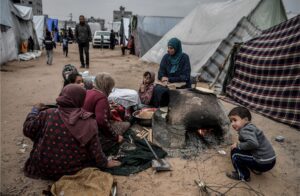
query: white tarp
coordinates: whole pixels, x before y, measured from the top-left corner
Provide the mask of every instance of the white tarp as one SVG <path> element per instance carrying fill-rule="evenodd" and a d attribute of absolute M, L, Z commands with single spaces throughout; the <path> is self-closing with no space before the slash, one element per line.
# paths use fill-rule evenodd
<path fill-rule="evenodd" d="M 115 32 L 120 33 L 120 30 L 121 22 L 117 21 L 119 22 L 112 22 L 112 30 Z"/>
<path fill-rule="evenodd" d="M 125 107 L 126 108 L 140 104 L 141 104 L 141 102 L 137 91 L 136 90 L 128 89 L 113 88 L 112 92 L 111 93 L 108 98 L 109 100 L 119 104 Z"/>
<path fill-rule="evenodd" d="M 10 1 L 8 0 L 1 0 L 0 3 L 0 65 L 1 65 L 6 62 L 17 58 L 17 54 L 18 54 L 16 47 L 16 42 L 14 34 L 14 31 L 12 27 L 13 25 L 13 21 L 11 16 L 10 7 Z"/>
<path fill-rule="evenodd" d="M 140 59 L 144 61 L 159 63 L 167 50 L 167 43 L 172 37 L 176 37 L 180 39 L 182 43 L 183 51 L 189 55 L 191 64 L 192 73 L 198 73 L 202 71 L 202 67 L 211 59 L 215 58 L 214 54 L 219 47 L 223 40 L 225 40 L 236 27 L 243 17 L 249 18 L 251 23 L 256 22 L 261 27 L 278 24 L 286 19 L 284 10 L 277 8 L 282 6 L 281 0 L 221 0 L 206 0 L 200 2 L 198 6 L 187 16 L 172 29 L 155 45 Z M 275 14 L 281 16 L 271 22 L 261 16 L 272 16 Z M 226 58 L 228 56 L 229 52 L 221 54 Z M 215 78 L 204 78 L 211 81 Z M 254 20 L 251 21 L 251 16 Z M 282 13 L 278 11 L 284 11 Z"/>
<path fill-rule="evenodd" d="M 14 4 L 14 7 L 16 7 L 18 11 L 18 13 L 14 13 L 24 20 L 31 20 L 33 18 L 33 14 L 32 9 L 31 7 L 23 6 Z"/>
<path fill-rule="evenodd" d="M 0 65 L 12 60 L 17 59 L 18 51 L 16 40 L 14 35 L 14 31 L 11 27 L 7 30 L 2 32 L 1 30 L 0 33 Z"/>
<path fill-rule="evenodd" d="M 101 29 L 100 23 L 94 22 L 90 22 L 87 24 L 89 24 L 91 31 L 93 37 L 95 32 L 96 31 L 100 31 Z"/>
<path fill-rule="evenodd" d="M 123 18 L 124 33 L 125 37 L 124 43 L 126 47 L 128 42 L 129 36 L 129 31 L 130 19 L 128 18 Z"/>
<path fill-rule="evenodd" d="M 8 0 L 1 0 L 0 3 L 0 25 L 3 26 L 12 27 L 13 23 L 10 11 L 11 10 L 10 5 L 10 1 Z"/>
<path fill-rule="evenodd" d="M 33 20 L 35 28 L 36 34 L 37 34 L 38 42 L 41 49 L 42 47 L 42 46 L 44 38 L 45 22 L 45 16 L 33 16 Z"/>
<path fill-rule="evenodd" d="M 33 59 L 37 59 L 35 58 L 40 57 L 42 52 L 40 51 L 35 51 L 33 52 L 29 52 L 21 54 L 18 55 L 18 59 L 23 61 L 27 61 Z"/>

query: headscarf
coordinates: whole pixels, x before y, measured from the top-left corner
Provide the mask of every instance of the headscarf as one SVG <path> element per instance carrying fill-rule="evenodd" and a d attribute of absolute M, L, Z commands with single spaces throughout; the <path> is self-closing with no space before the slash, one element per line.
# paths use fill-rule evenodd
<path fill-rule="evenodd" d="M 109 73 L 101 72 L 102 73 L 98 73 L 95 78 L 95 89 L 96 89 L 102 92 L 108 97 L 115 84 L 115 82 L 114 80 Z"/>
<path fill-rule="evenodd" d="M 171 38 L 168 43 L 168 48 L 169 46 L 175 49 L 175 54 L 173 55 L 169 55 L 169 58 L 168 58 L 172 66 L 171 71 L 170 69 L 170 73 L 175 73 L 177 70 L 179 66 L 179 63 L 181 59 L 183 54 L 182 51 L 181 41 L 177 38 Z"/>
<path fill-rule="evenodd" d="M 155 79 L 155 73 L 151 71 L 147 71 L 145 72 L 144 72 L 143 76 L 147 76 L 146 75 L 150 74 L 150 83 L 154 83 Z"/>
<path fill-rule="evenodd" d="M 62 89 L 60 96 L 56 99 L 58 106 L 59 113 L 66 127 L 75 138 L 79 141 L 81 145 L 85 145 L 96 135 L 98 130 L 96 120 L 89 118 L 94 114 L 89 112 L 84 111 L 81 107 L 83 106 L 86 94 L 86 90 L 78 84 L 69 84 Z"/>

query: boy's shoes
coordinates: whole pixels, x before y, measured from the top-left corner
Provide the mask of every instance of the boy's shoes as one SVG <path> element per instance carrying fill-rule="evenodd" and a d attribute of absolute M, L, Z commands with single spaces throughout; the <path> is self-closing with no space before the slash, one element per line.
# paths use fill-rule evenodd
<path fill-rule="evenodd" d="M 84 68 L 89 69 L 89 65 L 85 65 L 87 66 Z"/>
<path fill-rule="evenodd" d="M 85 68 L 85 66 L 83 65 L 81 65 L 80 68 Z"/>
<path fill-rule="evenodd" d="M 257 175 L 262 175 L 262 172 L 252 169 L 249 170 L 253 171 L 251 172 Z"/>
<path fill-rule="evenodd" d="M 237 172 L 235 171 L 230 172 L 232 173 L 226 172 L 226 176 L 231 179 L 236 180 L 242 180 L 248 182 L 250 181 L 250 177 L 247 179 L 240 179 L 240 178 Z"/>

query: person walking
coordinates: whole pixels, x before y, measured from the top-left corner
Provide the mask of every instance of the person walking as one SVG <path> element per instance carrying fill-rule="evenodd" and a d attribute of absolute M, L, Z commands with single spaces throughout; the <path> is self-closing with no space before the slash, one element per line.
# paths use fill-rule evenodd
<path fill-rule="evenodd" d="M 44 46 L 45 44 L 47 59 L 47 63 L 48 65 L 52 65 L 53 57 L 53 48 L 56 48 L 56 45 L 52 38 L 51 33 L 50 31 L 46 31 L 46 36 L 44 41 L 43 42 Z"/>
<path fill-rule="evenodd" d="M 75 37 L 78 44 L 80 57 L 81 64 L 80 68 L 89 68 L 89 43 L 92 39 L 92 35 L 90 27 L 85 21 L 85 17 L 82 15 L 80 15 L 79 20 L 79 24 L 76 25 L 75 32 Z M 84 57 L 83 52 L 85 53 L 86 60 L 84 63 Z"/>
<path fill-rule="evenodd" d="M 110 49 L 114 50 L 115 44 L 115 33 L 112 29 L 110 35 Z"/>

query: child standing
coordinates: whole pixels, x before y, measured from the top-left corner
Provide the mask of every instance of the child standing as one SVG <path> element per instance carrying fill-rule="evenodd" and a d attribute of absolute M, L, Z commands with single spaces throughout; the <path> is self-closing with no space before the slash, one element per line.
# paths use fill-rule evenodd
<path fill-rule="evenodd" d="M 232 163 L 235 169 L 232 173 L 226 173 L 227 177 L 237 180 L 241 180 L 250 181 L 250 173 L 249 169 L 254 173 L 259 175 L 261 172 L 265 172 L 271 170 L 274 166 L 276 162 L 276 156 L 273 148 L 271 144 L 260 129 L 258 129 L 255 125 L 251 123 L 251 114 L 247 108 L 241 107 L 236 107 L 230 111 L 229 116 L 233 129 L 237 131 L 239 138 L 239 143 L 234 143 L 231 147 L 231 157 Z"/>
<path fill-rule="evenodd" d="M 140 87 L 139 90 L 139 96 L 142 103 L 142 104 L 149 105 L 151 101 L 153 93 L 155 77 L 155 73 L 154 72 L 146 71 L 143 75 L 143 82 Z"/>
<path fill-rule="evenodd" d="M 65 32 L 63 39 L 62 38 L 63 48 L 63 52 L 66 57 L 68 56 L 68 45 L 69 39 L 66 33 Z"/>
<path fill-rule="evenodd" d="M 56 45 L 52 38 L 51 33 L 52 32 L 48 31 L 47 30 L 45 40 L 43 42 L 45 46 L 46 50 L 47 59 L 47 63 L 48 65 L 52 65 L 53 55 L 53 48 L 56 48 Z"/>

